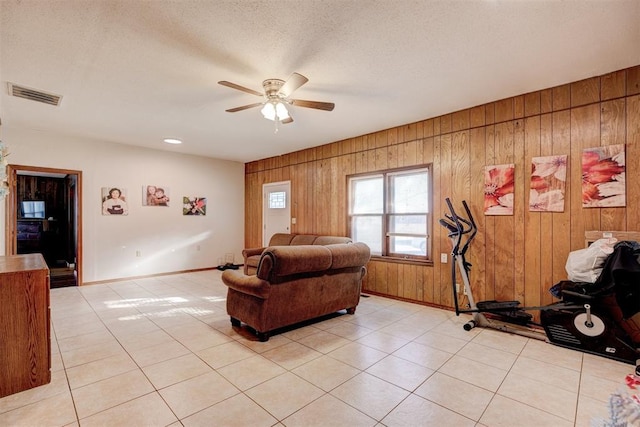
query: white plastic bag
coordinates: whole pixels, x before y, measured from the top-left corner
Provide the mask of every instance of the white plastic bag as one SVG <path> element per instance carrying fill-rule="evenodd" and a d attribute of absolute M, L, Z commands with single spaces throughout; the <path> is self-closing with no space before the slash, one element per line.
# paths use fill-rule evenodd
<path fill-rule="evenodd" d="M 605 239 L 600 239 L 594 242 L 587 248 L 570 252 L 566 263 L 565 267 L 569 280 L 575 282 L 585 282 L 594 283 L 602 271 L 603 265 L 606 259 L 613 251 L 613 246 L 617 240 L 614 238 L 609 238 Z"/>

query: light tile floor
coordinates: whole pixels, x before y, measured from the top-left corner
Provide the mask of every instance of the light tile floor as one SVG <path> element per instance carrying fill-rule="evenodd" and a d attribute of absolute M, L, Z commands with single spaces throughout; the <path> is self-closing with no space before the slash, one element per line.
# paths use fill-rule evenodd
<path fill-rule="evenodd" d="M 374 296 L 362 299 L 354 316 L 344 314 L 272 336 L 268 342 L 261 343 L 245 328 L 232 328 L 225 310 L 226 289 L 217 270 L 51 290 L 52 346 L 52 383 L 0 399 L 0 425 L 5 426 L 321 426 L 338 425 L 361 426 L 589 426 L 593 417 L 606 417 L 609 395 L 622 387 L 625 375 L 632 371 L 633 366 L 557 347 L 537 340 L 485 329 L 463 330 L 465 319 L 451 312 Z"/>

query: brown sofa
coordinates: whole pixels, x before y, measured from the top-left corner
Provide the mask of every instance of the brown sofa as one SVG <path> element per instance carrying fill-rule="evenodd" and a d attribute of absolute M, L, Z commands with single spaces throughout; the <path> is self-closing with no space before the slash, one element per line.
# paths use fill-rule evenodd
<path fill-rule="evenodd" d="M 222 275 L 223 282 L 228 286 L 227 303 L 227 312 L 230 316 L 232 325 L 239 326 L 244 322 L 256 331 L 261 342 L 269 339 L 270 331 L 345 309 L 352 315 L 359 302 L 362 282 L 370 256 L 369 247 L 362 243 L 342 243 L 327 245 L 305 245 L 268 247 L 262 253 L 256 275 L 246 275 L 237 270 L 226 270 Z"/>
<path fill-rule="evenodd" d="M 352 243 L 351 238 L 338 236 L 322 236 L 307 234 L 299 234 L 275 233 L 271 238 L 268 246 L 286 246 L 309 245 L 324 245 L 342 243 Z M 265 247 L 245 249 L 242 252 L 244 259 L 244 274 L 249 275 L 257 274 L 256 272 L 260 258 Z"/>

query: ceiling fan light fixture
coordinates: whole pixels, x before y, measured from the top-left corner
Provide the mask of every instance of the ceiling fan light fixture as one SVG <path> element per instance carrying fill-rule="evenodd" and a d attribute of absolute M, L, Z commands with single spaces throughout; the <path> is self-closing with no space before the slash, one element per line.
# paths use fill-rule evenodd
<path fill-rule="evenodd" d="M 274 121 L 280 121 L 290 118 L 288 111 L 286 107 L 283 102 L 277 101 L 270 101 L 266 102 L 261 110 L 263 117 L 269 120 Z"/>
<path fill-rule="evenodd" d="M 264 118 L 270 120 L 275 121 L 276 115 L 276 109 L 272 102 L 266 102 L 261 110 L 261 112 Z"/>
<path fill-rule="evenodd" d="M 276 114 L 279 120 L 281 121 L 290 117 L 288 111 L 286 107 L 283 102 L 278 102 L 275 107 L 276 111 Z"/>

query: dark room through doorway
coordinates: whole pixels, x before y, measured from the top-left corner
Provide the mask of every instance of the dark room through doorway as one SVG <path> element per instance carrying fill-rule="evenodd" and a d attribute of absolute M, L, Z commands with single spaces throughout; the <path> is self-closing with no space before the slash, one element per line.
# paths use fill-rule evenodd
<path fill-rule="evenodd" d="M 80 206 L 79 199 L 81 192 L 81 171 L 9 165 L 8 170 L 10 193 L 8 197 L 6 221 L 7 225 L 7 254 L 41 253 L 49 267 L 51 288 L 81 285 L 81 249 L 79 244 L 81 235 Z"/>

